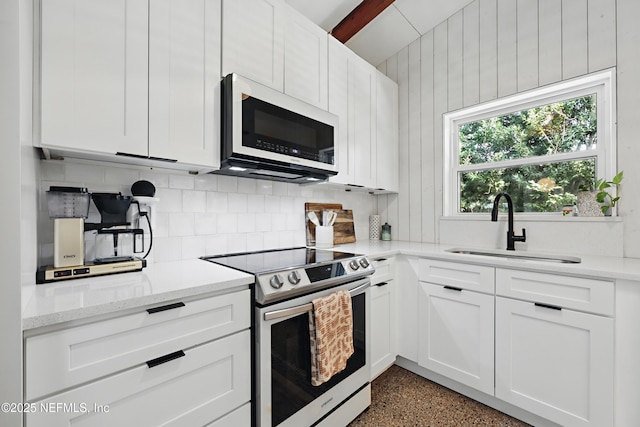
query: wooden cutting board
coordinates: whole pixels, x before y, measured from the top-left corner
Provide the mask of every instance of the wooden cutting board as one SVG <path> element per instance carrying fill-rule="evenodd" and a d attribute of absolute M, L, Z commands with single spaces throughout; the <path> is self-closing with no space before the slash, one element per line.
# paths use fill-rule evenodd
<path fill-rule="evenodd" d="M 356 241 L 352 210 L 343 210 L 341 204 L 317 203 L 305 203 L 306 237 L 307 246 L 315 246 L 315 226 L 307 217 L 308 212 L 312 211 L 316 213 L 320 221 L 322 221 L 322 211 L 329 210 L 335 211 L 338 215 L 334 225 L 334 244 L 352 243 Z"/>

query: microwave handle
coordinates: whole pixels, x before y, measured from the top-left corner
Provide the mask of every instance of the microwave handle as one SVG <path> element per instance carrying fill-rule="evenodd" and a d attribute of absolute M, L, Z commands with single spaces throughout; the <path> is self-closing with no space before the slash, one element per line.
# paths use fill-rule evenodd
<path fill-rule="evenodd" d="M 308 303 L 297 306 L 265 313 L 264 316 L 264 320 L 267 321 L 274 320 L 311 311 L 313 308 L 313 303 Z M 370 287 L 370 283 L 369 281 L 349 291 L 351 296 L 353 297 L 363 293 L 366 289 Z"/>

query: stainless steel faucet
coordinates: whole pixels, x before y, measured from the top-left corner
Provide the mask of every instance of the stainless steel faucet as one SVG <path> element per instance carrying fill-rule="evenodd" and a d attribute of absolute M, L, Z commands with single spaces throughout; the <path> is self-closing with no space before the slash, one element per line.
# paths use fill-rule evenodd
<path fill-rule="evenodd" d="M 508 220 L 507 243 L 507 250 L 515 250 L 514 242 L 526 242 L 526 231 L 523 227 L 521 236 L 515 236 L 513 227 L 514 219 L 513 217 L 514 215 L 513 203 L 510 195 L 506 192 L 501 192 L 495 197 L 491 214 L 491 221 L 496 222 L 498 219 L 498 214 L 499 200 L 503 195 L 506 199 L 508 207 Z"/>

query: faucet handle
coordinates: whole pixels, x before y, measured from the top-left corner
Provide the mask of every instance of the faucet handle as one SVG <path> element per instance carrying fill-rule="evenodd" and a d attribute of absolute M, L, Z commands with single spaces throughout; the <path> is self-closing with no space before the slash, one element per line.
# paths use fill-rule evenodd
<path fill-rule="evenodd" d="M 518 236 L 514 235 L 513 238 L 514 241 L 522 242 L 526 242 L 526 231 L 523 227 L 522 231 L 522 235 L 520 236 Z"/>

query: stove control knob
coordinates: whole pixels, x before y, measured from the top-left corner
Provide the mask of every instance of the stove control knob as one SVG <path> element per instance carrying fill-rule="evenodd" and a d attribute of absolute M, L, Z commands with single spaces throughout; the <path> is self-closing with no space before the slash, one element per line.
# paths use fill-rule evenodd
<path fill-rule="evenodd" d="M 360 266 L 365 269 L 370 265 L 367 259 L 365 258 L 361 258 L 359 261 Z"/>
<path fill-rule="evenodd" d="M 301 281 L 301 277 L 299 273 L 296 271 L 292 271 L 288 276 L 288 280 L 292 285 L 296 285 Z"/>
<path fill-rule="evenodd" d="M 359 265 L 357 261 L 355 260 L 351 260 L 349 263 L 349 267 L 354 271 L 355 271 L 359 269 Z"/>
<path fill-rule="evenodd" d="M 278 289 L 282 287 L 284 283 L 281 276 L 279 274 L 275 274 L 270 280 L 270 284 L 272 288 Z"/>

